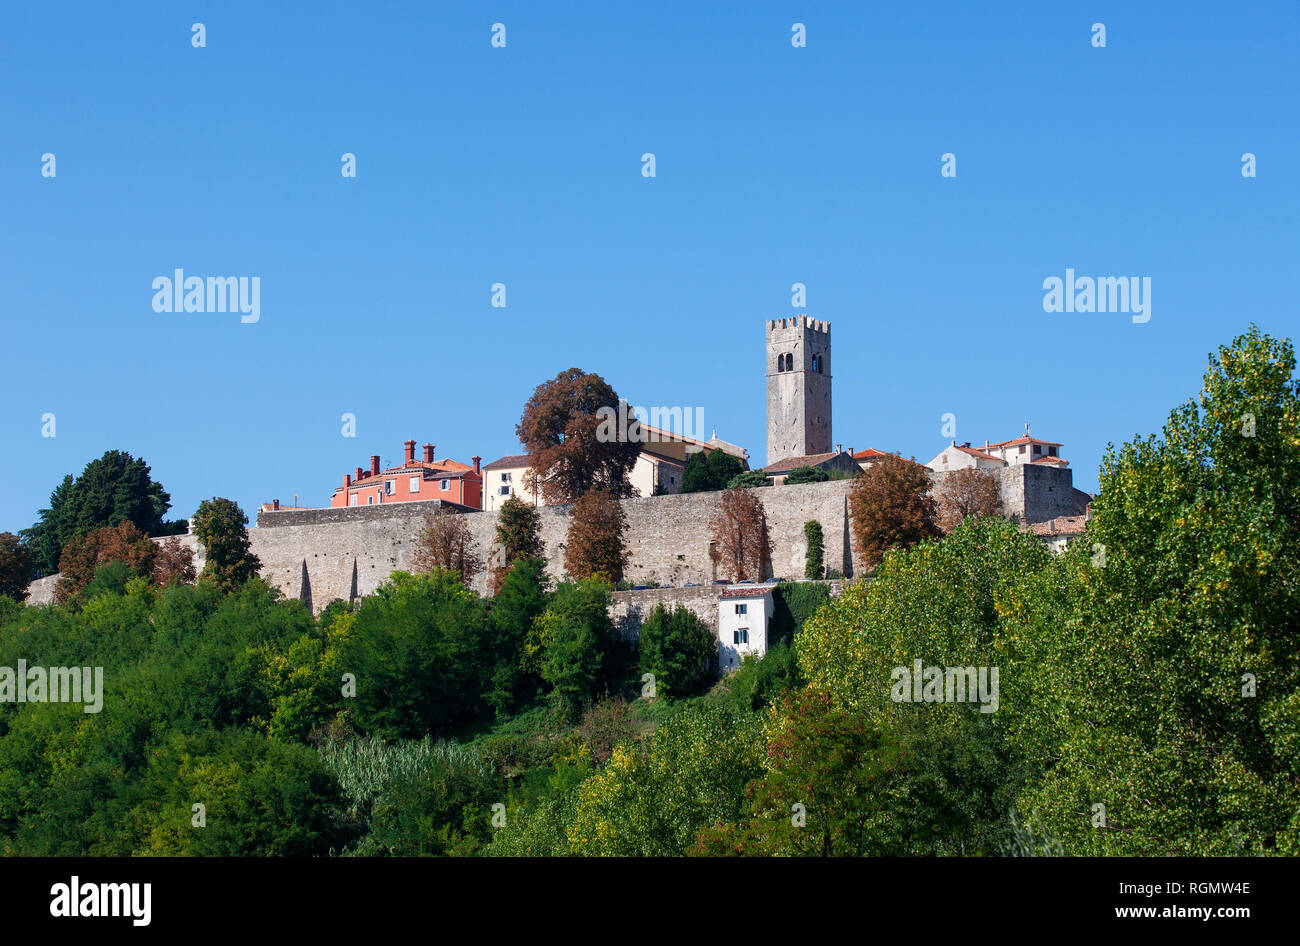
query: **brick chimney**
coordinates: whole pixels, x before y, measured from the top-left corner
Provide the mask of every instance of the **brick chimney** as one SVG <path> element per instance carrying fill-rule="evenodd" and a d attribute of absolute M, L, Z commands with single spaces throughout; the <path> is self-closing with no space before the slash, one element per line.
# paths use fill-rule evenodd
<path fill-rule="evenodd" d="M 414 463 L 416 440 L 409 440 L 404 441 L 405 453 L 405 464 L 409 466 Z"/>
<path fill-rule="evenodd" d="M 424 458 L 424 462 L 429 463 L 434 462 L 434 457 L 435 445 L 428 443 L 423 444 Z"/>
<path fill-rule="evenodd" d="M 352 483 L 352 478 L 351 474 L 345 474 L 344 479 L 343 486 L 345 490 L 349 488 Z"/>
<path fill-rule="evenodd" d="M 357 467 L 355 470 L 354 480 L 357 481 L 361 480 L 363 477 L 363 468 Z"/>
<path fill-rule="evenodd" d="M 372 455 L 370 459 L 371 462 L 370 475 L 375 476 L 379 475 L 380 469 L 380 457 L 377 455 Z"/>
<path fill-rule="evenodd" d="M 480 474 L 480 470 L 481 456 L 472 456 L 473 465 L 473 469 L 476 474 Z"/>
<path fill-rule="evenodd" d="M 279 510 L 279 499 L 274 499 L 272 506 L 273 510 Z"/>

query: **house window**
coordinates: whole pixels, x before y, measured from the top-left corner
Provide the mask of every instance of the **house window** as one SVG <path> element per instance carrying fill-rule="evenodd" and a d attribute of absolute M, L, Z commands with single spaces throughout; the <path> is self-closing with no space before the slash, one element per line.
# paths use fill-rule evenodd
<path fill-rule="evenodd" d="M 740 629 L 733 631 L 733 645 L 749 644 L 748 632 L 748 628 L 740 628 Z"/>
<path fill-rule="evenodd" d="M 1018 450 L 1019 455 L 1020 454 L 1024 454 L 1026 449 L 1024 445 L 1021 445 Z"/>
<path fill-rule="evenodd" d="M 747 614 L 747 604 L 743 603 L 735 604 L 735 614 Z"/>
<path fill-rule="evenodd" d="M 385 494 L 390 496 L 395 494 L 395 480 L 385 480 Z"/>
<path fill-rule="evenodd" d="M 1041 454 L 1042 450 L 1041 445 L 1034 445 L 1033 450 L 1034 455 Z"/>
<path fill-rule="evenodd" d="M 366 504 L 374 504 L 375 499 L 373 496 L 369 496 L 371 497 L 368 497 L 368 503 Z"/>
<path fill-rule="evenodd" d="M 439 481 L 439 487 L 440 491 L 448 491 L 450 488 L 450 483 L 448 479 L 444 479 Z"/>
<path fill-rule="evenodd" d="M 354 506 L 358 505 L 358 497 L 355 493 L 350 495 L 349 500 L 349 505 Z"/>
<path fill-rule="evenodd" d="M 501 482 L 506 483 L 511 481 L 512 474 L 508 472 L 500 473 Z"/>
<path fill-rule="evenodd" d="M 509 496 L 511 492 L 511 487 L 508 485 L 504 485 L 499 488 L 499 496 Z"/>
<path fill-rule="evenodd" d="M 1054 446 L 1049 448 L 1049 455 L 1054 457 L 1058 455 L 1058 448 Z"/>
<path fill-rule="evenodd" d="M 421 477 L 417 475 L 409 477 L 409 492 L 414 493 L 418 493 L 420 484 Z"/>

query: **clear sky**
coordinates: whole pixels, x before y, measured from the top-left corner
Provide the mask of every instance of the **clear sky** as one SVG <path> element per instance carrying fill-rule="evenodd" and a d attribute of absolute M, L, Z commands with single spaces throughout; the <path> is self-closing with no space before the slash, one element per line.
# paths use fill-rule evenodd
<path fill-rule="evenodd" d="M 300 3 L 6 4 L 0 23 L 0 274 L 3 284 L 0 531 L 28 527 L 58 481 L 112 447 L 146 458 L 175 501 L 170 517 L 188 517 L 203 497 L 230 496 L 252 514 L 260 501 L 325 505 L 342 476 L 376 452 L 391 464 L 409 437 L 463 462 L 519 451 L 513 428 L 533 387 L 572 365 L 601 374 L 632 404 L 702 407 L 706 426 L 765 460 L 764 320 L 792 315 L 791 284 L 807 284 L 807 314 L 832 323 L 835 442 L 930 458 L 944 446 L 941 415 L 956 414 L 958 441 L 1009 440 L 1024 429 L 1063 444 L 1079 487 L 1094 491 L 1105 445 L 1158 430 L 1171 407 L 1198 392 L 1207 354 L 1256 322 L 1269 333 L 1298 336 L 1300 5 L 1293 2 L 800 3 Z M 236 314 L 154 312 L 152 281 L 178 268 L 190 275 L 260 276 L 260 321 L 244 325 Z M 1043 311 L 1044 279 L 1076 273 L 1152 278 L 1151 316 Z M 356 154 L 357 179 L 341 176 L 342 153 Z M 1241 176 L 1243 152 L 1257 155 L 1257 178 Z M 957 177 L 940 177 L 942 154 L 956 155 Z M 356 414 L 356 439 L 342 437 L 342 413 Z M 807 48 L 791 46 L 793 23 L 806 24 Z M 206 48 L 191 46 L 193 22 L 206 24 Z M 1106 48 L 1091 46 L 1093 22 L 1106 24 Z M 505 309 L 490 306 L 495 282 L 507 285 Z M 494 22 L 506 24 L 506 48 L 491 47 Z M 656 178 L 641 176 L 643 153 L 655 153 Z M 56 177 L 41 177 L 42 154 L 55 154 Z M 54 413 L 56 437 L 42 437 L 44 414 Z"/>

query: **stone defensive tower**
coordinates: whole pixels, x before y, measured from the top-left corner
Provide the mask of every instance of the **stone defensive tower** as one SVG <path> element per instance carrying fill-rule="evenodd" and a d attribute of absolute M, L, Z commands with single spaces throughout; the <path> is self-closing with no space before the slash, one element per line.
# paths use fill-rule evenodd
<path fill-rule="evenodd" d="M 800 315 L 789 319 L 768 320 L 766 333 L 767 397 L 767 465 L 792 457 L 832 452 L 830 324 Z"/>

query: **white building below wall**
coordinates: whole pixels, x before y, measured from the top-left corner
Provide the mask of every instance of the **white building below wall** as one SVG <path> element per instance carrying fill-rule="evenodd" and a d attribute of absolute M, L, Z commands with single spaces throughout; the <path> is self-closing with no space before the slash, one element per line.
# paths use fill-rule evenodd
<path fill-rule="evenodd" d="M 768 645 L 768 628 L 774 612 L 773 591 L 775 583 L 731 585 L 722 591 L 719 597 L 718 628 L 719 650 L 719 669 L 724 672 L 736 669 L 746 654 L 765 655 Z"/>

